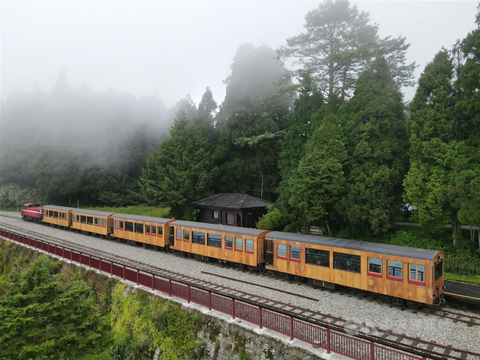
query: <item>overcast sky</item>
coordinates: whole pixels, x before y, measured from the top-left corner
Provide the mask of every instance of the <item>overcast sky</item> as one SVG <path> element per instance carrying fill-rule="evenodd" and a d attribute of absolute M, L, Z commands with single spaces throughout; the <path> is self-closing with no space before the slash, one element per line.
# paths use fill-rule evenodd
<path fill-rule="evenodd" d="M 1 98 L 6 99 L 11 89 L 18 88 L 28 91 L 37 88 L 49 93 L 63 66 L 66 70 L 68 83 L 73 86 L 87 85 L 95 91 L 104 91 L 110 88 L 140 96 L 157 94 L 168 107 L 189 93 L 198 105 L 206 86 L 210 86 L 217 102 L 221 103 L 225 95 L 224 79 L 229 75 L 231 62 L 237 49 L 242 43 L 265 44 L 275 49 L 286 42 L 287 38 L 302 33 L 305 14 L 319 5 L 320 1 L 294 0 L 198 0 L 192 1 L 174 0 L 0 0 L 1 40 L 0 54 Z M 408 54 L 409 61 L 416 61 L 420 66 L 416 73 L 417 77 L 442 46 L 450 48 L 456 39 L 462 39 L 473 29 L 477 1 L 384 1 L 350 1 L 362 10 L 368 11 L 373 22 L 378 23 L 380 36 L 405 36 L 411 45 Z M 406 99 L 412 98 L 414 89 L 405 89 Z"/>

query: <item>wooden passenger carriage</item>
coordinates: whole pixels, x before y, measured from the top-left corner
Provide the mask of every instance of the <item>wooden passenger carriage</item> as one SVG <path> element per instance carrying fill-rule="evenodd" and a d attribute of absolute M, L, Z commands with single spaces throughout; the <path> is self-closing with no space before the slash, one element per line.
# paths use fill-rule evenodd
<path fill-rule="evenodd" d="M 71 224 L 71 228 L 78 230 L 97 234 L 106 236 L 110 234 L 111 224 L 112 224 L 111 217 L 111 213 L 102 211 L 98 211 L 83 209 L 72 209 L 71 212 L 72 221 Z"/>
<path fill-rule="evenodd" d="M 149 244 L 162 247 L 168 246 L 170 234 L 171 234 L 169 224 L 173 219 L 167 219 L 144 216 L 131 215 L 127 214 L 113 214 L 112 217 L 113 226 L 112 235 L 117 238 Z"/>
<path fill-rule="evenodd" d="M 45 223 L 63 227 L 69 227 L 71 223 L 71 212 L 72 208 L 68 207 L 59 206 L 53 205 L 44 205 L 43 208 L 43 222 Z"/>
<path fill-rule="evenodd" d="M 264 236 L 268 231 L 240 227 L 228 226 L 186 221 L 176 220 L 171 223 L 174 239 L 169 246 L 173 249 L 205 257 L 243 264 L 248 266 L 255 267 L 265 262 L 264 257 Z"/>
<path fill-rule="evenodd" d="M 436 251 L 357 241 L 278 232 L 270 232 L 265 236 L 266 256 L 266 269 L 282 272 L 307 278 L 320 285 L 331 287 L 335 284 L 377 293 L 400 299 L 407 300 L 410 304 L 417 303 L 433 304 L 440 301 L 439 297 L 443 292 L 443 267 L 444 253 Z"/>

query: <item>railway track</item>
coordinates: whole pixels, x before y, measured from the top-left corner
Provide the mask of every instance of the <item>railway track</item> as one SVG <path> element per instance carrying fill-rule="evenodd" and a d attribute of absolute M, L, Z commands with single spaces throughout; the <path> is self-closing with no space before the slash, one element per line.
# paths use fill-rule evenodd
<path fill-rule="evenodd" d="M 391 331 L 374 328 L 369 328 L 362 324 L 350 322 L 345 319 L 309 309 L 296 306 L 291 303 L 287 303 L 245 292 L 236 289 L 172 271 L 113 254 L 101 252 L 93 248 L 55 237 L 45 235 L 39 232 L 27 231 L 20 227 L 0 222 L 0 226 L 8 230 L 34 237 L 87 254 L 95 256 L 118 263 L 177 282 L 190 285 L 207 291 L 211 291 L 221 295 L 231 297 L 244 302 L 298 318 L 304 321 L 322 326 L 327 326 L 335 330 L 343 331 L 356 336 L 370 340 L 408 352 L 434 359 L 480 359 L 480 353 L 463 350 L 411 337 Z M 461 314 L 445 311 L 442 317 L 449 316 L 459 321 L 471 323 L 474 319 L 477 323 L 480 318 L 470 317 L 470 319 L 458 318 Z"/>

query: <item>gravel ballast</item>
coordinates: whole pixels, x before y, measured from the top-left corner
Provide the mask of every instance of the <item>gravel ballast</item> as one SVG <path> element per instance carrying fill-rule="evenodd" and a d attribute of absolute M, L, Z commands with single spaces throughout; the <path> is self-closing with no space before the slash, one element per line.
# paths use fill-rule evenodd
<path fill-rule="evenodd" d="M 20 217 L 18 213 L 6 212 L 0 212 L 0 223 L 1 222 L 62 239 L 87 246 L 108 253 L 130 258 L 134 260 L 187 275 L 260 296 L 325 313 L 336 317 L 340 317 L 351 323 L 364 324 L 365 328 L 388 330 L 396 333 L 461 349 L 480 353 L 480 326 L 469 327 L 466 323 L 455 323 L 451 320 L 390 306 L 389 304 L 369 300 L 330 291 L 323 291 L 306 284 L 290 283 L 285 279 L 268 276 L 262 276 L 250 271 L 244 271 L 234 268 L 220 267 L 214 263 L 209 263 L 138 246 L 128 245 L 114 241 L 90 236 L 24 221 Z M 201 273 L 208 272 L 278 289 L 318 299 L 314 301 L 252 285 L 237 282 Z M 15 216 L 16 218 L 7 217 L 2 215 Z"/>

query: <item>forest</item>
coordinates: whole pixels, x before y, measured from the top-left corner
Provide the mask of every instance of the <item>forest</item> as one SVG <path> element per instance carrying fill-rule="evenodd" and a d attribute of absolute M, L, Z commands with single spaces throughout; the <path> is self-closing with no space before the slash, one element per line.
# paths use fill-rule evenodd
<path fill-rule="evenodd" d="M 402 86 L 413 86 L 413 73 L 417 65 L 406 61 L 409 42 L 403 36 L 380 38 L 378 25 L 372 23 L 368 14 L 345 0 L 326 0 L 306 14 L 304 32 L 286 39 L 285 44 L 278 49 L 242 44 L 231 62 L 231 74 L 225 79 L 226 95 L 221 104 L 217 104 L 208 86 L 198 106 L 187 96 L 169 109 L 157 98 L 136 98 L 130 94 L 113 91 L 96 93 L 87 87 L 71 88 L 63 71 L 51 93 L 14 91 L 2 104 L 2 124 L 0 136 L 0 207 L 10 208 L 27 201 L 73 206 L 129 206 L 142 204 L 170 209 L 169 215 L 184 219 L 194 219 L 192 202 L 220 192 L 243 192 L 275 202 L 257 226 L 261 228 L 298 232 L 310 225 L 319 226 L 326 235 L 423 247 L 446 247 L 459 255 L 455 267 L 467 266 L 470 274 L 480 274 L 480 10 L 472 21 L 472 31 L 449 48 L 441 48 L 425 67 L 418 81 L 413 99 L 406 103 L 402 91 Z M 421 228 L 397 228 L 396 222 L 419 223 Z M 295 64 L 297 70 L 291 70 L 287 64 Z"/>

